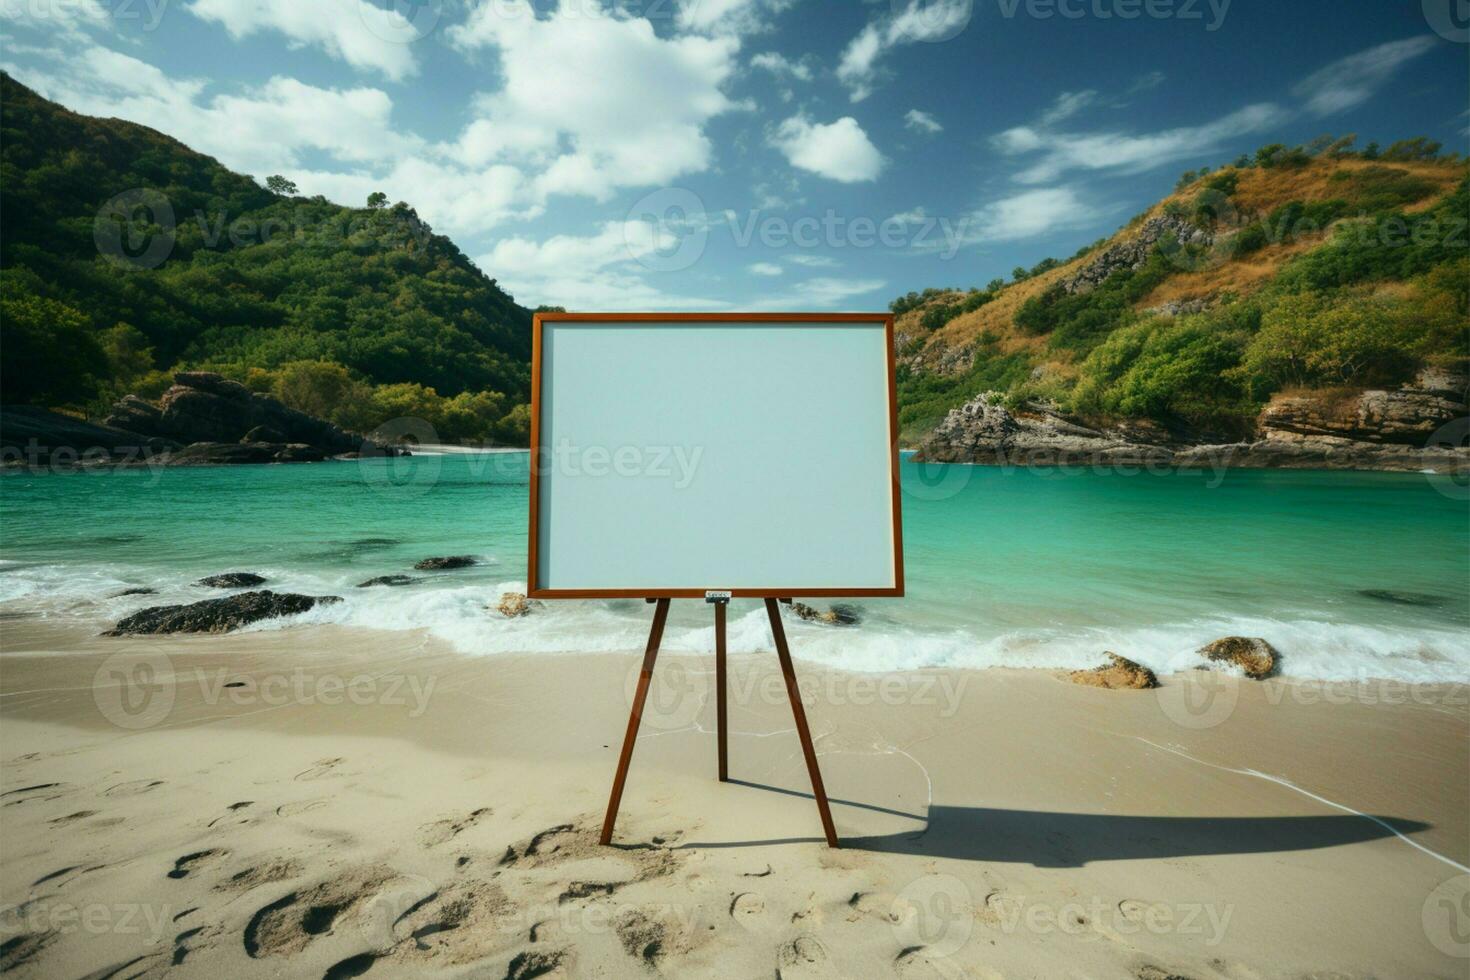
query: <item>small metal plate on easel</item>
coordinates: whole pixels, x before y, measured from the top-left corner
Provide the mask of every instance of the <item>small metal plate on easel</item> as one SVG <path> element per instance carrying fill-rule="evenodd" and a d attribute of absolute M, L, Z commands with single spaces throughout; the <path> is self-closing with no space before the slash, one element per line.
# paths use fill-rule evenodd
<path fill-rule="evenodd" d="M 730 601 L 733 593 L 729 590 L 706 590 L 705 595 L 705 601 L 708 603 L 726 603 Z"/>

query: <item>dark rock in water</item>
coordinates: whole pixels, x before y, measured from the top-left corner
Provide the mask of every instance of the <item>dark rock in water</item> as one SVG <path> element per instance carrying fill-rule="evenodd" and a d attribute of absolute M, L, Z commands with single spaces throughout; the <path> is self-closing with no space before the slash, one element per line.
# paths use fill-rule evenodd
<path fill-rule="evenodd" d="M 1248 677 L 1258 680 L 1267 678 L 1275 671 L 1279 657 L 1278 652 L 1265 639 L 1231 636 L 1214 641 L 1199 650 L 1200 655 L 1213 662 L 1229 663 L 1240 667 Z"/>
<path fill-rule="evenodd" d="M 254 442 L 287 443 L 288 438 L 277 430 L 265 425 L 260 425 L 251 429 L 241 438 L 240 442 Z"/>
<path fill-rule="evenodd" d="M 1446 601 L 1445 597 L 1431 594 L 1375 589 L 1365 589 L 1358 592 L 1361 596 L 1395 604 L 1422 607 L 1436 607 L 1444 605 Z"/>
<path fill-rule="evenodd" d="M 135 587 L 122 590 L 112 594 L 107 598 L 117 598 L 138 595 L 150 595 L 157 594 L 157 590 L 149 587 Z"/>
<path fill-rule="evenodd" d="M 233 463 L 314 461 L 349 452 L 380 456 L 397 454 L 396 448 L 381 446 L 326 421 L 285 406 L 274 398 L 251 391 L 242 385 L 212 372 L 177 372 L 174 385 L 162 396 L 157 407 L 131 395 L 115 404 L 106 424 L 190 446 L 180 454 L 177 462 L 206 462 Z M 228 444 L 243 447 L 227 450 Z"/>
<path fill-rule="evenodd" d="M 233 572 L 206 577 L 193 584 L 201 586 L 217 588 L 240 588 L 256 586 L 264 583 L 267 579 L 255 573 Z"/>
<path fill-rule="evenodd" d="M 846 626 L 857 625 L 861 620 L 861 613 L 856 607 L 846 604 L 834 604 L 825 612 L 799 602 L 793 602 L 790 606 L 791 611 L 801 619 L 828 625 Z"/>
<path fill-rule="evenodd" d="M 148 458 L 177 447 L 177 442 L 107 425 L 96 425 L 68 416 L 29 406 L 4 406 L 0 411 L 0 460 L 7 465 L 71 465 L 88 463 L 145 462 Z"/>
<path fill-rule="evenodd" d="M 1096 668 L 1070 672 L 1069 679 L 1075 683 L 1112 689 L 1151 689 L 1159 687 L 1153 672 L 1140 664 L 1111 652 L 1105 652 L 1109 662 Z"/>
<path fill-rule="evenodd" d="M 123 619 L 113 629 L 102 634 L 109 636 L 140 634 L 194 633 L 223 633 L 257 621 L 302 613 L 321 603 L 341 602 L 340 596 L 310 596 L 261 590 L 182 605 L 150 607 Z"/>
<path fill-rule="evenodd" d="M 276 457 L 283 447 L 278 444 L 262 443 L 214 442 L 196 442 L 168 455 L 166 462 L 170 465 L 190 465 L 268 463 L 276 461 Z"/>
<path fill-rule="evenodd" d="M 275 462 L 315 462 L 323 460 L 327 457 L 327 453 L 321 449 L 302 443 L 290 443 L 279 450 L 275 456 Z"/>
<path fill-rule="evenodd" d="M 469 567 L 478 564 L 478 559 L 473 556 L 460 556 L 430 557 L 417 562 L 413 567 L 417 570 L 448 570 Z"/>
<path fill-rule="evenodd" d="M 111 411 L 103 420 L 103 424 L 128 431 L 148 433 L 159 431 L 162 413 L 158 407 L 136 395 L 128 394 L 115 403 Z"/>
<path fill-rule="evenodd" d="M 404 586 L 412 584 L 418 580 L 409 576 L 398 574 L 391 574 L 372 578 L 358 584 L 357 588 L 365 588 L 379 586 Z"/>

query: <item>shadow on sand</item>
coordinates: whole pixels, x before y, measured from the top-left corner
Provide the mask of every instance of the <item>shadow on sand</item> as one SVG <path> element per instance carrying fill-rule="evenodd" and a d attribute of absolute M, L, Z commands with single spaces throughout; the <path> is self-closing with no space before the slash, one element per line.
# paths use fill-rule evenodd
<path fill-rule="evenodd" d="M 1426 830 L 1430 824 L 1395 817 L 1343 815 L 1256 817 L 1135 816 L 1015 810 L 980 807 L 931 806 L 926 817 L 870 804 L 831 798 L 834 809 L 853 807 L 909 818 L 924 825 L 916 830 L 879 836 L 841 838 L 845 849 L 1062 868 L 1081 867 L 1091 862 L 1313 850 L 1357 843 Z M 717 842 L 685 842 L 684 848 L 746 847 L 823 841 L 819 836 L 794 838 Z M 811 799 L 812 794 L 733 779 L 734 785 Z"/>

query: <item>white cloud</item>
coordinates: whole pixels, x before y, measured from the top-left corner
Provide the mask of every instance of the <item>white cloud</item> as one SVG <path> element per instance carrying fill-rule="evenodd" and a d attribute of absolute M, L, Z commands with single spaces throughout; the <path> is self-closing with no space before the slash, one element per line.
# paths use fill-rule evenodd
<path fill-rule="evenodd" d="M 765 70 L 778 77 L 788 77 L 801 81 L 810 81 L 813 76 L 812 68 L 803 61 L 794 61 L 776 52 L 765 52 L 754 55 L 750 62 L 751 67 Z"/>
<path fill-rule="evenodd" d="M 1332 115 L 1354 107 L 1368 100 L 1407 62 L 1428 52 L 1436 43 L 1431 37 L 1419 36 L 1379 45 L 1329 64 L 1306 78 L 1293 89 L 1293 94 L 1304 101 L 1308 110 L 1318 116 Z"/>
<path fill-rule="evenodd" d="M 84 29 L 102 28 L 108 25 L 111 15 L 99 0 L 60 0 L 39 3 L 32 0 L 20 0 L 20 2 L 0 3 L 0 24 L 23 27 L 39 31 L 66 34 L 79 34 Z"/>
<path fill-rule="evenodd" d="M 928 216 L 926 210 L 922 207 L 916 207 L 908 211 L 898 213 L 891 216 L 887 221 L 902 224 L 913 224 L 923 222 Z"/>
<path fill-rule="evenodd" d="M 1136 94 L 1151 90 L 1163 84 L 1166 79 L 1165 73 L 1158 70 L 1152 70 L 1139 77 L 1128 90 L 1128 94 Z"/>
<path fill-rule="evenodd" d="M 656 186 L 709 167 L 714 149 L 702 129 L 708 118 L 734 108 L 720 88 L 736 69 L 737 39 L 697 37 L 658 39 L 648 21 L 579 7 L 539 21 L 522 1 L 522 17 L 505 17 L 509 0 L 482 6 L 450 35 L 464 49 L 497 48 L 501 88 L 473 99 L 470 122 L 448 143 L 430 143 L 393 119 L 394 100 L 376 87 L 330 89 L 279 76 L 262 85 L 211 94 L 202 80 L 171 78 L 150 64 L 102 46 L 79 32 L 57 34 L 51 47 L 28 51 L 32 65 L 16 73 L 43 93 L 80 112 L 125 118 L 185 137 L 191 145 L 220 159 L 228 167 L 257 175 L 285 172 L 307 193 L 320 193 L 347 203 L 360 203 L 371 190 L 412 202 L 433 225 L 449 232 L 484 232 L 497 223 L 543 214 L 549 195 L 564 194 L 606 199 L 621 187 Z M 280 10 L 266 3 L 233 27 L 241 31 L 258 29 Z M 203 17 L 234 9 L 225 0 L 194 0 Z"/>
<path fill-rule="evenodd" d="M 1050 108 L 1041 116 L 1039 121 L 1041 126 L 1052 126 L 1070 118 L 1083 109 L 1092 105 L 1097 101 L 1098 93 L 1094 90 L 1084 90 L 1076 92 L 1065 92 L 1060 94 Z"/>
<path fill-rule="evenodd" d="M 772 145 L 779 149 L 792 165 L 820 176 L 846 183 L 876 180 L 884 165 L 885 160 L 853 117 L 844 117 L 830 124 L 813 123 L 801 114 L 785 120 L 777 129 L 771 140 Z"/>
<path fill-rule="evenodd" d="M 618 187 L 654 185 L 709 168 L 713 148 L 702 130 L 708 120 L 735 107 L 720 89 L 734 71 L 739 42 L 734 37 L 657 37 L 649 21 L 615 14 L 583 4 L 565 5 L 547 19 L 537 19 L 525 0 L 501 0 L 475 7 L 467 20 L 446 32 L 451 43 L 465 52 L 495 48 L 503 87 L 477 101 L 478 125 L 472 123 L 452 151 L 463 161 L 482 164 L 507 157 L 540 172 L 534 186 L 540 194 L 586 195 L 604 201 Z"/>
<path fill-rule="evenodd" d="M 858 103 L 870 95 L 878 75 L 877 64 L 883 53 L 896 46 L 919 42 L 935 42 L 952 38 L 967 25 L 972 12 L 973 0 L 910 0 L 903 10 L 894 15 L 870 22 L 844 49 L 837 71 L 838 78 L 849 88 L 851 101 Z"/>
<path fill-rule="evenodd" d="M 639 259 L 677 244 L 675 236 L 651 222 L 605 222 L 597 233 L 588 236 L 558 235 L 541 241 L 517 236 L 499 241 L 492 250 L 475 261 L 492 275 L 524 302 L 547 302 L 582 310 L 705 309 L 726 305 L 715 299 L 666 292 L 649 281 Z"/>
<path fill-rule="evenodd" d="M 992 145 L 1003 155 L 1018 156 L 1041 153 L 1044 158 L 1015 176 L 1021 183 L 1044 183 L 1072 170 L 1116 170 L 1122 172 L 1139 172 L 1218 150 L 1231 140 L 1277 126 L 1290 115 L 1275 104 L 1266 103 L 1249 106 L 1204 125 L 1178 128 L 1150 134 L 1132 135 L 1114 132 L 1066 133 L 1052 131 L 1043 126 L 1024 126 L 1005 131 L 993 138 Z"/>
<path fill-rule="evenodd" d="M 193 148 L 218 158 L 227 168 L 261 177 L 278 172 L 290 176 L 306 194 L 321 194 L 340 203 L 361 205 L 370 192 L 382 190 L 394 200 L 407 200 L 441 232 L 480 233 L 503 221 L 535 217 L 543 211 L 542 200 L 528 175 L 503 162 L 466 166 L 393 123 L 390 96 L 373 88 L 338 90 L 319 88 L 279 76 L 261 86 L 207 98 L 203 81 L 171 78 L 152 65 L 96 44 L 75 44 L 45 52 L 63 68 L 46 73 L 17 69 L 14 74 L 45 96 L 86 114 L 118 117 L 184 136 Z M 306 165 L 306 153 L 322 153 L 327 159 Z"/>
<path fill-rule="evenodd" d="M 808 268 L 837 268 L 841 265 L 836 259 L 829 256 L 808 254 L 803 253 L 786 256 L 788 262 Z"/>
<path fill-rule="evenodd" d="M 1099 212 L 1083 202 L 1071 187 L 1057 187 L 1029 191 L 988 203 L 972 214 L 964 224 L 966 242 L 1011 241 L 1035 237 L 1046 233 L 1089 224 L 1100 218 Z"/>
<path fill-rule="evenodd" d="M 279 76 L 258 87 L 206 99 L 204 81 L 172 78 L 145 61 L 81 40 L 43 53 L 58 64 L 55 72 L 20 71 L 22 79 L 44 95 L 84 114 L 114 116 L 183 136 L 192 148 L 216 157 L 231 169 L 259 175 L 299 167 L 304 151 L 320 151 L 350 165 L 386 160 L 418 151 L 424 142 L 397 131 L 391 121 L 392 99 L 376 88 L 324 89 Z"/>
<path fill-rule="evenodd" d="M 709 33 L 726 33 L 745 34 L 762 32 L 770 28 L 770 17 L 789 7 L 793 0 L 676 0 L 678 7 L 676 22 L 681 29 Z"/>
<path fill-rule="evenodd" d="M 848 301 L 856 297 L 870 294 L 884 288 L 886 280 L 870 278 L 849 278 L 817 277 L 795 284 L 778 294 L 763 294 L 744 304 L 752 309 L 784 311 L 794 310 L 835 309 L 849 305 Z"/>
<path fill-rule="evenodd" d="M 580 310 L 697 309 L 728 308 L 728 301 L 661 288 L 658 278 L 678 281 L 674 274 L 650 273 L 638 260 L 677 245 L 678 237 L 650 222 L 605 222 L 596 233 L 587 236 L 559 235 L 540 241 L 523 237 L 503 239 L 476 261 L 525 303 L 553 303 Z M 784 287 L 780 294 L 754 289 L 751 298 L 738 304 L 751 309 L 828 309 L 841 306 L 849 300 L 881 289 L 887 284 L 882 279 L 817 277 Z M 775 263 L 755 263 L 746 270 L 765 279 L 782 272 Z"/>
<path fill-rule="evenodd" d="M 524 172 L 504 163 L 469 170 L 421 156 L 408 156 L 381 170 L 336 171 L 291 169 L 290 174 L 305 194 L 320 194 L 338 202 L 360 206 L 371 192 L 382 191 L 392 200 L 409 202 L 438 232 L 471 236 L 512 220 L 525 220 L 540 216 L 545 210 Z"/>
<path fill-rule="evenodd" d="M 927 134 L 936 134 L 943 131 L 943 126 L 930 114 L 917 109 L 910 109 L 905 116 L 905 125 L 910 129 Z"/>
<path fill-rule="evenodd" d="M 387 9 L 368 0 L 211 0 L 193 0 L 186 9 L 199 18 L 218 23 L 236 40 L 264 31 L 276 31 L 285 35 L 293 44 L 315 46 L 358 69 L 375 69 L 396 82 L 417 73 L 417 66 L 407 42 L 415 36 L 414 25 L 390 5 Z"/>

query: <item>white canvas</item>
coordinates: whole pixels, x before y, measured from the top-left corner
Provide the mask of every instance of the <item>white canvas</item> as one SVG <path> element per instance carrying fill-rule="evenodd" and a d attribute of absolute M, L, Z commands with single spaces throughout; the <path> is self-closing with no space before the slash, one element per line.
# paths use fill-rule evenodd
<path fill-rule="evenodd" d="M 583 322 L 543 321 L 541 338 L 537 561 L 533 590 L 774 590 L 796 595 L 896 588 L 893 464 L 896 434 L 891 431 L 887 340 L 884 322 Z"/>

